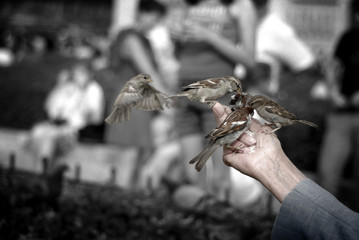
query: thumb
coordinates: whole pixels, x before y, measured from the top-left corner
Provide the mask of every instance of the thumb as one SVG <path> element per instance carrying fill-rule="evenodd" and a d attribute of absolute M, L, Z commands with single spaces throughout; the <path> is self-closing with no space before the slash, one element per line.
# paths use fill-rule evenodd
<path fill-rule="evenodd" d="M 219 103 L 217 103 L 213 106 L 212 110 L 214 114 L 216 120 L 218 125 L 219 124 L 222 123 L 225 119 L 231 112 L 230 108 Z"/>

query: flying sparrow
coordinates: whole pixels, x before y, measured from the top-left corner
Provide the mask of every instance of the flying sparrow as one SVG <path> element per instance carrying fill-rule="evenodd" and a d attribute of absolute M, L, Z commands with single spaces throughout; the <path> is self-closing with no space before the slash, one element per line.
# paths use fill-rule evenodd
<path fill-rule="evenodd" d="M 168 97 L 168 98 L 181 97 L 187 97 L 188 99 L 198 101 L 202 103 L 207 103 L 212 108 L 216 102 L 215 100 L 227 94 L 235 91 L 242 92 L 242 88 L 241 81 L 237 77 L 231 76 L 227 76 L 225 77 L 211 78 L 199 81 L 183 87 L 181 93 L 174 95 Z"/>
<path fill-rule="evenodd" d="M 239 152 L 240 148 L 236 148 L 230 145 L 242 135 L 249 127 L 253 113 L 253 108 L 248 107 L 244 107 L 236 110 L 230 113 L 222 123 L 216 128 L 211 131 L 205 138 L 210 138 L 210 143 L 196 156 L 188 163 L 192 164 L 196 163 L 195 167 L 197 171 L 201 171 L 206 162 L 213 153 L 221 146 L 226 146 L 229 148 L 233 148 L 233 150 Z"/>
<path fill-rule="evenodd" d="M 130 79 L 124 86 L 120 92 L 113 105 L 113 112 L 104 120 L 109 124 L 126 121 L 130 119 L 130 115 L 132 107 L 135 107 L 140 110 L 144 110 L 148 111 L 155 110 L 162 110 L 165 103 L 166 95 L 157 90 L 153 87 L 148 84 L 153 81 L 150 75 L 142 73 Z"/>
<path fill-rule="evenodd" d="M 248 106 L 253 108 L 257 111 L 258 115 L 262 117 L 265 120 L 271 123 L 272 126 L 277 127 L 271 131 L 272 133 L 278 130 L 282 127 L 291 125 L 297 122 L 308 125 L 312 127 L 317 128 L 318 126 L 314 123 L 305 120 L 301 120 L 297 118 L 297 116 L 287 110 L 283 107 L 277 103 L 263 96 L 259 95 L 251 96 L 247 103 Z"/>

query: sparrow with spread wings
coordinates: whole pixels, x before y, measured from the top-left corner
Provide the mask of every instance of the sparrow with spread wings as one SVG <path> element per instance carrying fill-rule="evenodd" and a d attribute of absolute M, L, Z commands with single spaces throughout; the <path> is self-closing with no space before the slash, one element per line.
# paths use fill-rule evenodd
<path fill-rule="evenodd" d="M 105 120 L 108 124 L 117 123 L 129 120 L 132 107 L 134 107 L 140 110 L 150 111 L 155 110 L 163 110 L 163 106 L 165 103 L 167 95 L 157 90 L 153 87 L 148 84 L 153 81 L 150 75 L 141 73 L 130 79 L 124 86 L 120 92 L 113 105 L 113 110 L 109 116 Z"/>

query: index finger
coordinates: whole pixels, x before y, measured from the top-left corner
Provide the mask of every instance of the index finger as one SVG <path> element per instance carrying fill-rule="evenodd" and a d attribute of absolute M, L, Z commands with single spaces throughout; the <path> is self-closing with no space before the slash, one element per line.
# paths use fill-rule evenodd
<path fill-rule="evenodd" d="M 231 112 L 231 109 L 227 106 L 225 106 L 219 103 L 216 103 L 213 107 L 212 109 L 216 120 L 217 122 L 217 124 L 221 124 L 225 119 Z"/>

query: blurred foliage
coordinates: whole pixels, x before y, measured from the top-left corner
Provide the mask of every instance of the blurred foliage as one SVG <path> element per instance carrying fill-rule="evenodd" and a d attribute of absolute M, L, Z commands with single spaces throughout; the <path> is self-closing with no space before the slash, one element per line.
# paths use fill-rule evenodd
<path fill-rule="evenodd" d="M 223 203 L 212 205 L 204 212 L 190 212 L 179 209 L 171 201 L 170 194 L 165 188 L 154 193 L 146 192 L 133 192 L 125 191 L 113 186 L 104 186 L 66 181 L 65 192 L 56 207 L 50 205 L 43 190 L 41 176 L 26 173 L 16 172 L 10 175 L 2 168 L 0 178 L 0 238 L 4 239 L 110 239 L 269 239 L 275 217 L 261 216 L 243 213 Z"/>

